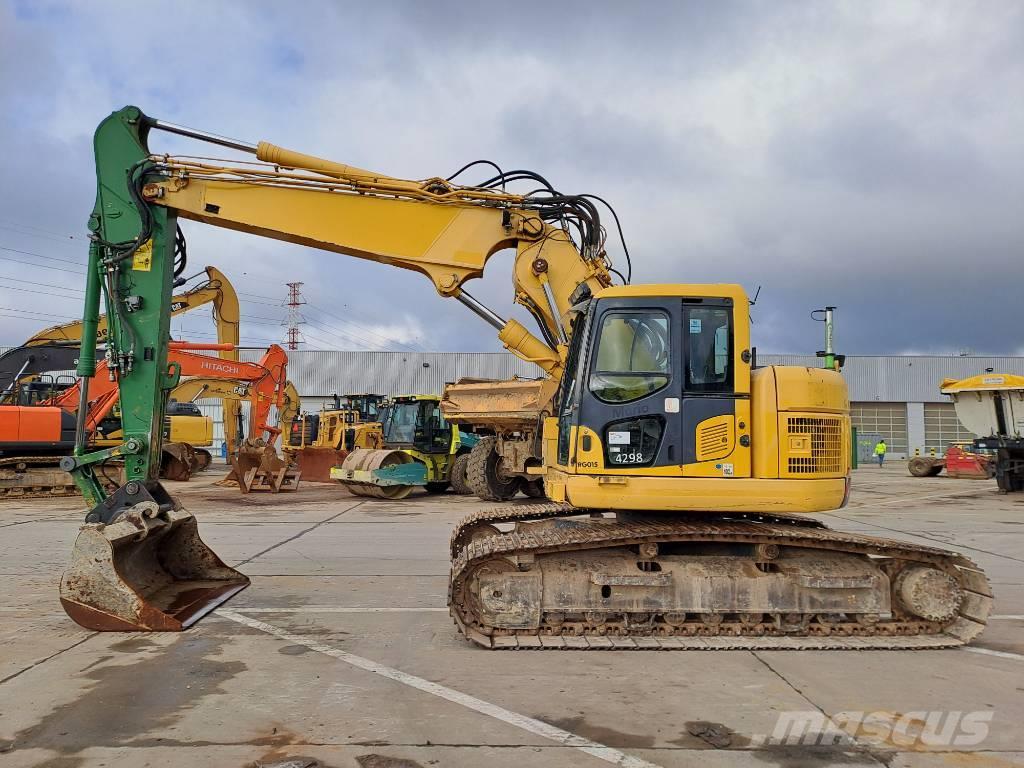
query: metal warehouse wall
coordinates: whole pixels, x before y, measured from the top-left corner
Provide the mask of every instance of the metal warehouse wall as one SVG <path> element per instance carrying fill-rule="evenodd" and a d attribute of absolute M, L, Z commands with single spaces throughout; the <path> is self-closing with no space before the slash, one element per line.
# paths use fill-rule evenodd
<path fill-rule="evenodd" d="M 856 402 L 878 401 L 883 402 L 949 402 L 948 398 L 939 393 L 939 384 L 945 378 L 964 378 L 984 372 L 987 367 L 999 372 L 1024 375 L 1024 357 L 954 357 L 932 356 L 848 356 L 843 370 L 850 392 L 850 400 Z M 776 364 L 820 367 L 820 360 L 812 356 L 758 354 L 758 365 Z"/>
<path fill-rule="evenodd" d="M 289 375 L 304 398 L 325 398 L 334 393 L 375 392 L 383 394 L 440 393 L 446 383 L 465 377 L 503 379 L 515 376 L 535 378 L 543 374 L 539 368 L 508 353 L 461 353 L 447 352 L 425 353 L 301 350 L 289 353 Z M 843 373 L 850 388 L 850 400 L 860 402 L 949 402 L 939 392 L 939 382 L 946 377 L 964 378 L 979 373 L 990 367 L 997 371 L 1024 375 L 1024 357 L 866 356 L 848 356 Z M 820 367 L 821 363 L 815 356 L 759 354 L 759 365 L 777 364 Z M 261 353 L 256 350 L 243 350 L 243 360 L 257 360 Z"/>
<path fill-rule="evenodd" d="M 466 353 L 446 352 L 426 353 L 300 350 L 289 352 L 289 376 L 303 398 L 328 397 L 333 394 L 368 392 L 388 395 L 421 393 L 425 394 L 440 393 L 447 383 L 466 377 L 505 379 L 513 377 L 536 378 L 543 375 L 543 371 L 534 364 L 524 362 L 509 353 Z M 261 353 L 257 350 L 242 350 L 243 360 L 258 360 Z M 304 401 L 303 408 L 309 409 Z"/>
<path fill-rule="evenodd" d="M 501 379 L 514 377 L 535 378 L 542 375 L 541 369 L 508 353 L 409 352 L 388 352 L 299 350 L 289 353 L 289 375 L 303 398 L 326 398 L 335 393 L 376 392 L 383 394 L 440 393 L 446 383 L 465 377 Z M 849 385 L 851 400 L 857 402 L 949 402 L 939 392 L 939 382 L 946 377 L 964 378 L 992 368 L 996 371 L 1024 375 L 1024 357 L 882 356 L 848 356 L 843 373 Z M 819 367 L 821 362 L 814 356 L 758 354 L 758 365 L 780 364 Z M 242 360 L 256 361 L 261 355 L 261 350 L 247 349 L 241 352 Z"/>

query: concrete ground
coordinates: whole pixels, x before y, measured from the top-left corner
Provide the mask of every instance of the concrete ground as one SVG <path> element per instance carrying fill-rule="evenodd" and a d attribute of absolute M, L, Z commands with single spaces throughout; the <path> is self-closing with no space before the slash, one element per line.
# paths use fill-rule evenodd
<path fill-rule="evenodd" d="M 1024 498 L 999 495 L 992 482 L 910 478 L 901 463 L 855 471 L 853 500 L 848 508 L 824 517 L 832 527 L 953 548 L 970 556 L 988 572 L 996 594 L 995 615 L 985 633 L 968 649 L 908 652 L 484 651 L 459 638 L 445 609 L 448 537 L 454 522 L 481 504 L 466 497 L 415 495 L 402 502 L 361 500 L 336 487 L 305 484 L 293 495 L 249 496 L 211 485 L 214 475 L 172 488 L 198 516 L 203 537 L 223 558 L 252 577 L 252 586 L 188 632 L 177 634 L 93 633 L 73 625 L 58 606 L 57 585 L 81 518 L 77 499 L 0 503 L 0 766 L 287 766 L 291 768 L 409 768 L 433 766 L 784 766 L 1024 766 Z M 855 738 L 814 745 L 780 744 L 779 715 L 806 718 L 820 729 L 831 721 L 858 733 Z M 849 722 L 857 712 L 870 714 L 859 730 Z M 948 728 L 948 744 L 933 743 Z"/>

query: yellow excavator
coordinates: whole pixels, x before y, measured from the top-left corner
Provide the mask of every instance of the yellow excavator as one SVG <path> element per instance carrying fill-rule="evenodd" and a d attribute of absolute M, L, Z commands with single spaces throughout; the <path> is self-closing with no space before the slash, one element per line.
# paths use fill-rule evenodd
<path fill-rule="evenodd" d="M 847 389 L 839 372 L 814 368 L 756 365 L 746 295 L 738 284 L 630 284 L 631 269 L 615 270 L 605 250 L 604 201 L 593 195 L 563 193 L 534 171 L 495 171 L 471 186 L 454 180 L 482 164 L 471 163 L 448 178 L 405 180 L 260 143 L 253 145 L 163 122 L 129 106 L 109 116 L 95 137 L 98 183 L 84 318 L 96 317 L 101 291 L 118 311 L 108 347 L 108 367 L 119 379 L 123 411 L 143 414 L 126 429 L 126 486 L 109 496 L 93 484 L 92 466 L 103 459 L 80 452 L 68 460 L 88 499 L 95 498 L 62 583 L 62 603 L 78 623 L 98 629 L 180 629 L 248 584 L 244 575 L 223 565 L 198 536 L 196 520 L 161 488 L 150 461 L 160 436 L 151 426 L 161 413 L 160 378 L 166 374 L 160 327 L 168 308 L 179 217 L 421 272 L 440 295 L 460 302 L 494 328 L 505 347 L 544 369 L 557 392 L 537 431 L 543 463 L 529 472 L 542 480 L 549 501 L 480 513 L 458 523 L 451 539 L 450 609 L 462 634 L 485 648 L 760 648 L 881 649 L 949 647 L 967 642 L 981 632 L 993 602 L 987 579 L 976 565 L 958 553 L 828 529 L 809 514 L 842 507 L 849 493 L 851 440 Z M 514 249 L 513 299 L 534 315 L 541 337 L 472 298 L 465 287 L 503 249 Z M 147 138 L 158 129 L 253 154 L 260 163 L 237 164 L 151 153 Z M 155 331 L 124 308 L 130 295 L 141 295 Z M 537 190 L 524 196 L 507 190 L 516 181 Z"/>

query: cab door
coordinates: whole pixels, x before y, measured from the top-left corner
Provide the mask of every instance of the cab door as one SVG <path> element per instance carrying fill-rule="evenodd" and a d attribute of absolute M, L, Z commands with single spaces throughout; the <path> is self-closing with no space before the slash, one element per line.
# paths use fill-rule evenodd
<path fill-rule="evenodd" d="M 638 468 L 659 475 L 678 474 L 683 455 L 684 441 L 679 414 L 682 395 L 682 380 L 678 373 L 682 353 L 681 340 L 682 306 L 678 298 L 663 297 L 602 299 L 597 302 L 589 323 L 590 349 L 578 381 L 579 389 L 578 427 L 575 442 L 575 470 L 582 473 L 617 472 L 635 474 Z"/>
<path fill-rule="evenodd" d="M 737 393 L 737 381 L 734 321 L 735 304 L 729 298 L 683 298 L 682 303 L 682 399 L 679 417 L 683 448 L 681 462 L 684 476 L 709 477 L 745 477 L 750 475 L 749 439 L 743 435 L 749 421 L 749 398 L 747 393 Z"/>

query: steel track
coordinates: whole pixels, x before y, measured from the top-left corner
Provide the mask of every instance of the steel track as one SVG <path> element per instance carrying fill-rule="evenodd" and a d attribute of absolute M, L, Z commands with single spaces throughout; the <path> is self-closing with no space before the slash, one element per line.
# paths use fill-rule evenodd
<path fill-rule="evenodd" d="M 934 649 L 964 645 L 981 633 L 992 606 L 992 594 L 986 576 L 974 562 L 958 553 L 896 541 L 833 531 L 815 519 L 792 515 L 672 515 L 663 513 L 625 522 L 588 523 L 585 518 L 567 527 L 531 526 L 529 522 L 589 514 L 565 504 L 551 503 L 500 508 L 479 513 L 462 520 L 451 537 L 452 567 L 449 589 L 449 609 L 463 635 L 477 644 L 490 649 L 553 649 L 806 650 Z M 832 625 L 810 623 L 803 631 L 781 631 L 770 622 L 753 625 L 731 622 L 712 624 L 690 620 L 682 627 L 660 624 L 639 628 L 575 624 L 543 625 L 537 630 L 510 630 L 486 625 L 475 612 L 468 594 L 474 568 L 495 559 L 640 545 L 649 542 L 768 544 L 865 555 L 905 564 L 928 564 L 955 576 L 965 596 L 957 616 L 944 624 L 893 615 L 874 624 L 847 623 Z M 491 526 L 504 523 L 517 523 L 513 531 L 497 533 Z"/>

